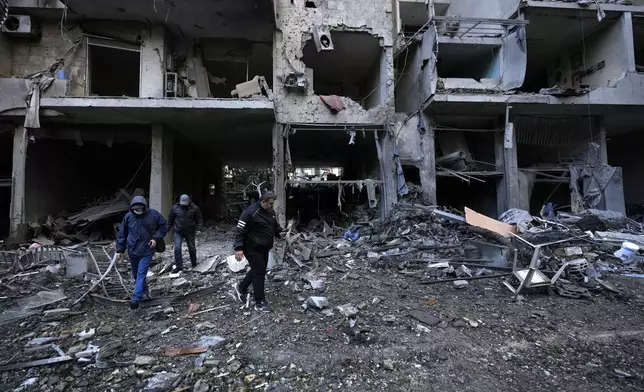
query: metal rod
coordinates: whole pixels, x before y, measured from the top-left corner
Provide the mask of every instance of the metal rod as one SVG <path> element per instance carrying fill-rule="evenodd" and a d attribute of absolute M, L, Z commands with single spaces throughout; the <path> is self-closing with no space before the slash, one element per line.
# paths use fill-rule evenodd
<path fill-rule="evenodd" d="M 465 281 L 483 279 L 504 277 L 509 276 L 514 274 L 510 272 L 507 273 L 491 275 L 487 275 L 471 277 L 459 278 L 444 279 L 438 280 L 422 281 L 418 283 L 420 284 L 427 285 L 431 284 L 440 283 L 451 282 L 461 280 L 467 280 Z"/>

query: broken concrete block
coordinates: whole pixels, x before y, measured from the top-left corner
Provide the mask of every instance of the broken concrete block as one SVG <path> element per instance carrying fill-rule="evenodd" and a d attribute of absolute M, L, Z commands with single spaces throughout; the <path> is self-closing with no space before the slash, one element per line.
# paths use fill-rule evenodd
<path fill-rule="evenodd" d="M 466 277 L 471 277 L 473 276 L 471 271 L 467 266 L 463 265 L 462 265 L 458 268 L 455 270 L 457 277 L 461 278 Z"/>
<path fill-rule="evenodd" d="M 465 280 L 458 280 L 453 282 L 453 286 L 457 289 L 463 289 L 469 286 L 469 282 Z"/>
<path fill-rule="evenodd" d="M 185 287 L 189 285 L 189 281 L 187 279 L 183 278 L 179 278 L 174 281 L 173 280 L 172 286 L 176 288 L 181 288 Z"/>
<path fill-rule="evenodd" d="M 202 273 L 208 273 L 213 272 L 217 265 L 220 258 L 219 254 L 199 264 L 195 267 L 191 271 Z"/>
<path fill-rule="evenodd" d="M 216 336 L 202 336 L 199 340 L 197 344 L 199 346 L 203 346 L 212 348 L 216 347 L 224 342 L 225 342 L 226 339 L 222 337 Z"/>
<path fill-rule="evenodd" d="M 102 325 L 104 326 L 100 326 L 97 331 L 99 335 L 104 335 L 109 334 L 113 331 L 113 327 L 109 325 Z"/>
<path fill-rule="evenodd" d="M 564 249 L 565 251 L 566 256 L 574 256 L 583 255 L 583 251 L 582 251 L 581 247 L 577 246 L 573 247 L 567 247 Z"/>
<path fill-rule="evenodd" d="M 409 316 L 418 321 L 429 326 L 434 326 L 438 325 L 441 321 L 441 319 L 429 313 L 420 311 L 414 311 L 409 314 Z"/>
<path fill-rule="evenodd" d="M 63 320 L 69 317 L 71 312 L 69 308 L 59 308 L 57 309 L 47 310 L 43 312 L 42 322 L 46 322 L 53 321 L 58 321 Z"/>
<path fill-rule="evenodd" d="M 346 317 L 350 317 L 354 316 L 359 312 L 357 308 L 351 304 L 344 304 L 346 305 L 341 305 L 337 306 L 338 311 Z"/>
<path fill-rule="evenodd" d="M 149 366 L 153 365 L 157 362 L 156 358 L 149 356 L 137 356 L 134 361 L 133 363 L 138 366 Z"/>
<path fill-rule="evenodd" d="M 143 390 L 146 391 L 160 391 L 171 390 L 173 384 L 181 375 L 174 373 L 161 372 L 156 374 L 152 377 L 147 380 L 146 385 Z"/>
<path fill-rule="evenodd" d="M 326 297 L 325 297 L 312 296 L 307 299 L 307 305 L 314 308 L 319 309 L 323 309 L 328 307 L 329 303 Z"/>
<path fill-rule="evenodd" d="M 312 290 L 324 291 L 326 289 L 326 285 L 323 279 L 307 279 L 307 282 L 310 286 Z"/>
<path fill-rule="evenodd" d="M 383 321 L 385 322 L 392 323 L 396 321 L 396 317 L 393 315 L 386 315 L 383 317 Z"/>

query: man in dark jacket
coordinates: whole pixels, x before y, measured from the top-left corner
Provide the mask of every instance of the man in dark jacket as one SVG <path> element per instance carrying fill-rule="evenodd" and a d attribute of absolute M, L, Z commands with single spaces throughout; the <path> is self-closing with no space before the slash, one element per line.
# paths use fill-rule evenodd
<path fill-rule="evenodd" d="M 264 291 L 265 276 L 268 262 L 269 251 L 273 246 L 274 238 L 278 237 L 282 230 L 277 221 L 273 208 L 276 196 L 273 192 L 267 192 L 260 196 L 260 201 L 250 206 L 243 211 L 237 225 L 234 245 L 235 257 L 239 262 L 245 256 L 249 263 L 251 268 L 241 283 L 235 284 L 234 288 L 239 299 L 242 303 L 252 282 L 256 305 L 254 309 L 264 312 L 270 312 L 270 308 L 265 298 Z"/>
<path fill-rule="evenodd" d="M 167 233 L 166 220 L 158 211 L 149 208 L 145 198 L 141 196 L 134 196 L 130 204 L 130 210 L 123 218 L 117 238 L 116 252 L 121 258 L 127 247 L 132 270 L 133 277 L 135 281 L 134 292 L 131 301 L 131 308 L 136 310 L 139 306 L 139 302 L 147 296 L 148 290 L 146 279 L 147 273 L 158 242 L 164 238 Z"/>
<path fill-rule="evenodd" d="M 191 202 L 189 196 L 184 194 L 180 196 L 180 201 L 171 208 L 168 219 L 168 231 L 173 228 L 174 232 L 174 251 L 175 265 L 172 267 L 177 271 L 181 271 L 183 267 L 182 254 L 182 243 L 185 238 L 188 249 L 192 267 L 196 267 L 197 263 L 195 239 L 196 231 L 201 229 L 203 225 L 203 218 L 198 206 Z"/>

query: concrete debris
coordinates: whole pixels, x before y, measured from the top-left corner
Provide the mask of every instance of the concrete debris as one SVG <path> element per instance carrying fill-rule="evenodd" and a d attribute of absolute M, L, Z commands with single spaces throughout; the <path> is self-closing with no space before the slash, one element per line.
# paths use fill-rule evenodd
<path fill-rule="evenodd" d="M 63 320 L 70 316 L 71 312 L 71 310 L 67 308 L 59 308 L 57 309 L 47 310 L 43 312 L 43 314 L 42 321 L 46 322 Z"/>
<path fill-rule="evenodd" d="M 224 343 L 226 339 L 218 336 L 202 336 L 197 343 L 198 346 L 203 346 L 207 347 L 214 348 Z"/>
<path fill-rule="evenodd" d="M 343 315 L 346 317 L 352 317 L 359 313 L 359 310 L 351 304 L 344 304 L 346 305 L 341 305 L 337 306 L 338 311 Z"/>
<path fill-rule="evenodd" d="M 414 312 L 410 312 L 409 316 L 414 319 L 426 325 L 430 326 L 434 326 L 438 325 L 441 321 L 441 319 L 433 315 L 426 312 L 418 311 L 412 311 Z"/>
<path fill-rule="evenodd" d="M 156 374 L 147 380 L 143 391 L 166 391 L 171 390 L 174 383 L 181 376 L 176 373 L 161 372 Z"/>
<path fill-rule="evenodd" d="M 453 282 L 453 284 L 454 288 L 459 289 L 463 289 L 468 287 L 469 286 L 469 282 L 465 280 L 457 280 Z"/>
<path fill-rule="evenodd" d="M 149 356 L 138 356 L 133 360 L 134 365 L 139 366 L 151 366 L 157 363 L 157 362 L 156 358 Z"/>
<path fill-rule="evenodd" d="M 82 293 L 95 284 L 105 269 L 104 261 L 97 259 L 98 269 L 85 252 L 47 262 L 25 262 L 22 272 L 0 271 L 0 293 L 4 305 L 15 299 L 32 310 L 7 309 L 0 316 L 0 323 L 11 323 L 0 338 L 6 350 L 0 359 L 9 370 L 56 364 L 56 368 L 32 370 L 29 376 L 38 377 L 37 388 L 44 390 L 82 390 L 210 391 L 245 388 L 249 390 L 286 390 L 385 389 L 407 380 L 408 372 L 434 367 L 447 375 L 450 360 L 463 360 L 462 334 L 471 335 L 501 353 L 485 358 L 492 366 L 517 359 L 519 347 L 504 347 L 506 339 L 489 338 L 502 325 L 503 334 L 530 333 L 536 343 L 544 341 L 552 329 L 576 325 L 575 339 L 582 339 L 586 332 L 625 330 L 624 326 L 644 322 L 632 309 L 632 303 L 641 293 L 640 278 L 643 262 L 638 249 L 628 264 L 613 255 L 623 244 L 622 237 L 644 235 L 638 224 L 624 218 L 556 214 L 533 217 L 526 229 L 518 229 L 521 223 L 493 222 L 517 226 L 517 232 L 505 237 L 493 226 L 467 224 L 461 211 L 423 205 L 405 197 L 386 218 L 346 209 L 347 219 L 327 216 L 290 225 L 286 241 L 276 240 L 273 269 L 267 274 L 266 295 L 274 313 L 259 313 L 240 305 L 231 287 L 248 265 L 233 273 L 227 260 L 232 248 L 233 226 L 208 227 L 197 236 L 198 268 L 176 275 L 170 273 L 173 254 L 155 254 L 148 281 L 151 298 L 140 301 L 141 310 L 129 311 L 129 298 L 120 279 L 131 292 L 131 274 L 127 263 L 114 266 L 121 272 L 109 276 L 74 307 L 63 293 Z M 549 282 L 564 263 L 569 263 L 545 296 L 536 288 L 528 288 L 518 296 L 509 296 L 499 275 L 514 281 L 517 272 L 529 269 L 535 246 L 543 249 L 534 264 L 535 274 Z M 346 345 L 358 347 L 382 370 L 370 373 L 369 384 L 358 378 L 334 377 L 347 369 L 369 370 L 370 365 L 350 356 L 331 361 L 322 352 L 346 352 Z M 634 369 L 640 358 L 621 355 L 620 346 L 605 346 L 597 356 L 603 367 L 617 356 L 623 369 Z M 631 386 L 639 379 L 614 372 L 614 377 L 591 384 L 608 390 Z M 397 349 L 413 341 L 431 341 L 442 349 L 410 356 Z M 0 383 L 16 389 L 29 377 L 23 372 L 4 371 Z M 57 343 L 66 351 L 51 358 L 39 351 Z M 565 355 L 584 355 L 576 345 L 567 345 Z M 43 273 L 46 266 L 62 265 L 60 274 Z M 60 293 L 53 299 L 47 293 L 28 301 L 37 292 L 51 293 L 53 287 Z M 62 270 L 73 265 L 81 270 L 68 277 Z M 428 291 L 425 282 L 450 282 Z M 570 371 L 578 378 L 588 376 L 573 366 Z M 547 363 L 547 358 L 536 351 L 533 360 Z M 179 296 L 177 286 L 195 290 Z M 82 376 L 88 368 L 96 374 L 89 379 Z M 356 130 L 355 145 L 361 143 L 361 132 Z M 517 377 L 517 387 L 526 388 L 523 379 Z M 597 314 L 590 326 L 586 315 Z M 353 226 L 349 240 L 341 238 Z M 589 298 L 593 301 L 575 301 L 567 298 Z M 474 366 L 474 376 L 483 374 Z M 325 291 L 329 298 L 315 295 Z M 459 292 L 451 287 L 468 287 Z"/>
<path fill-rule="evenodd" d="M 195 267 L 192 270 L 192 271 L 201 273 L 205 274 L 214 272 L 220 260 L 220 256 L 218 255 L 213 257 L 212 257 L 205 261 L 200 263 Z"/>
<path fill-rule="evenodd" d="M 190 282 L 186 279 L 181 277 L 177 279 L 172 282 L 172 286 L 179 289 L 184 288 L 190 285 Z"/>
<path fill-rule="evenodd" d="M 323 309 L 328 307 L 329 303 L 326 297 L 312 296 L 307 299 L 306 304 L 311 307 L 317 309 Z"/>

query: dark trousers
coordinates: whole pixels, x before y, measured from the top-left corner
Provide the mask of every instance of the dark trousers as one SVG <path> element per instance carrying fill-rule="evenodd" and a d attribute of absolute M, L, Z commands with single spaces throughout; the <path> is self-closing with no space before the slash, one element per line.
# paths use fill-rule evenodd
<path fill-rule="evenodd" d="M 175 263 L 176 267 L 180 269 L 183 267 L 182 252 L 182 245 L 184 238 L 187 245 L 192 266 L 195 267 L 197 264 L 196 250 L 195 239 L 195 233 L 182 233 L 174 232 L 174 253 Z"/>
<path fill-rule="evenodd" d="M 149 266 L 152 260 L 152 255 L 148 256 L 140 257 L 136 257 L 131 255 L 129 256 L 131 265 L 133 278 L 135 282 L 134 290 L 132 298 L 132 302 L 139 302 L 146 297 L 149 291 L 146 279 Z"/>
<path fill-rule="evenodd" d="M 267 269 L 269 250 L 246 249 L 244 253 L 250 265 L 250 270 L 240 284 L 239 287 L 242 292 L 246 291 L 252 283 L 256 302 L 263 301 L 265 297 L 264 293 L 265 277 Z"/>

